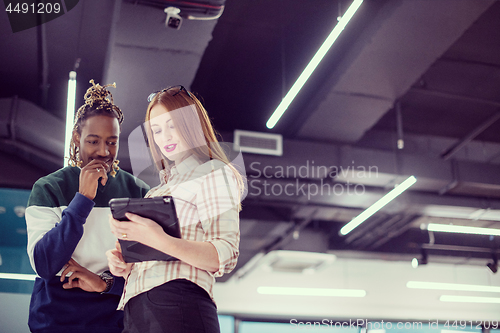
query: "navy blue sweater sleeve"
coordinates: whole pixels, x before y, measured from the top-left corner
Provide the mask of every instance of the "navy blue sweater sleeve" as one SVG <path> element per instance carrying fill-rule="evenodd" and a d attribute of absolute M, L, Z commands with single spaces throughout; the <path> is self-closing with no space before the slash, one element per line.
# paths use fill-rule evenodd
<path fill-rule="evenodd" d="M 113 275 L 114 277 L 114 279 L 113 284 L 111 288 L 107 293 L 107 294 L 111 294 L 115 295 L 120 296 L 122 295 L 125 281 L 123 277 L 118 277 Z"/>
<path fill-rule="evenodd" d="M 36 270 L 39 276 L 43 278 L 48 279 L 58 273 L 61 269 L 70 259 L 83 234 L 83 226 L 94 205 L 93 201 L 77 192 L 75 196 L 68 206 L 62 213 L 62 217 L 55 227 L 48 231 L 36 244 L 34 250 L 34 259 Z"/>

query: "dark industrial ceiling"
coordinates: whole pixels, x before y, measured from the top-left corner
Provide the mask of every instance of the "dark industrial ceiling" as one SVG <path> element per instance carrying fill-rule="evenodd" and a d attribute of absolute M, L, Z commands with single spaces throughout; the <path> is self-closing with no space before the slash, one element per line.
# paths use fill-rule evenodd
<path fill-rule="evenodd" d="M 352 0 L 264 0 L 189 1 L 196 4 L 225 6 L 222 16 L 213 21 L 185 20 L 179 30 L 164 27 L 165 15 L 162 8 L 184 1 L 107 1 L 85 0 L 63 16 L 39 27 L 12 34 L 6 13 L 0 14 L 0 98 L 6 99 L 0 111 L 2 130 L 2 186 L 28 188 L 39 177 L 58 168 L 57 161 L 62 158 L 62 128 L 50 128 L 64 119 L 67 77 L 78 59 L 78 96 L 83 96 L 91 78 L 102 83 L 117 82 L 114 98 L 125 114 L 120 153 L 123 168 L 132 171 L 127 142 L 128 134 L 142 122 L 148 93 L 173 84 L 183 84 L 201 96 L 215 126 L 227 141 L 232 141 L 235 129 L 281 134 L 284 140 L 282 157 L 244 153 L 249 189 L 241 216 L 242 241 L 239 268 L 257 254 L 277 249 L 348 253 L 359 251 L 367 256 L 392 254 L 411 256 L 420 254 L 422 247 L 443 260 L 488 259 L 500 249 L 496 237 L 463 235 L 431 235 L 419 226 L 430 222 L 500 228 L 500 124 L 498 120 L 500 98 L 500 2 L 491 0 L 366 0 L 275 128 L 269 131 L 264 124 Z M 415 175 L 419 180 L 415 186 L 346 237 L 337 235 L 341 227 L 409 175 Z M 13 95 L 34 104 L 53 118 L 40 122 L 41 140 L 30 140 L 28 136 L 13 136 L 13 128 L 22 134 L 25 118 L 11 119 Z M 348 181 L 363 186 L 363 194 L 357 195 L 295 192 L 291 195 L 263 191 L 265 184 L 276 189 L 306 187 L 340 184 L 345 189 Z M 277 175 L 279 168 L 307 166 L 312 171 L 312 164 L 338 170 L 323 176 Z M 341 174 L 349 167 L 376 167 L 377 175 L 365 176 Z M 46 135 L 53 135 L 54 147 L 42 146 Z M 397 139 L 404 140 L 404 149 L 397 149 Z M 445 156 L 454 146 L 458 149 Z M 401 118 L 398 129 L 397 112 Z"/>

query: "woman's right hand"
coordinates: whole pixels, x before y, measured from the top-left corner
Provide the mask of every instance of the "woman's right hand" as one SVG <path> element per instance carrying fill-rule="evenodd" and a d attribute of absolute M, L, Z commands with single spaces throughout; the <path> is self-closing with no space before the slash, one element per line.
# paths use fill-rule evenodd
<path fill-rule="evenodd" d="M 116 249 L 108 250 L 106 254 L 108 261 L 108 265 L 111 273 L 116 276 L 120 276 L 125 278 L 129 275 L 133 265 L 133 263 L 126 263 L 123 258 L 121 253 L 121 249 L 119 241 L 115 242 Z"/>
<path fill-rule="evenodd" d="M 101 184 L 104 186 L 106 183 L 108 178 L 107 173 L 108 166 L 106 163 L 99 160 L 93 160 L 90 162 L 81 169 L 79 181 L 79 193 L 85 196 L 91 200 L 95 198 L 97 191 L 98 185 L 98 181 L 101 177 Z"/>

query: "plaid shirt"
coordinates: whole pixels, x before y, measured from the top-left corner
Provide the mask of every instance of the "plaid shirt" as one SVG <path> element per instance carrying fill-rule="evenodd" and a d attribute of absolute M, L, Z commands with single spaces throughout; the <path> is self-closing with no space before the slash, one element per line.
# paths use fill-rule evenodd
<path fill-rule="evenodd" d="M 202 164 L 195 156 L 191 155 L 178 165 L 173 167 L 166 182 L 167 175 L 163 170 L 160 174 L 162 182 L 159 186 L 150 190 L 145 197 L 151 197 L 169 195 L 173 197 L 181 229 L 182 239 L 210 242 L 217 251 L 219 262 L 219 270 L 213 274 L 207 271 L 199 269 L 181 261 L 147 261 L 134 264 L 125 286 L 118 308 L 122 310 L 129 299 L 137 295 L 174 279 L 187 279 L 205 289 L 213 300 L 213 286 L 215 282 L 215 278 L 231 271 L 236 265 L 239 252 L 239 238 L 238 187 L 232 170 L 222 162 L 214 160 Z"/>

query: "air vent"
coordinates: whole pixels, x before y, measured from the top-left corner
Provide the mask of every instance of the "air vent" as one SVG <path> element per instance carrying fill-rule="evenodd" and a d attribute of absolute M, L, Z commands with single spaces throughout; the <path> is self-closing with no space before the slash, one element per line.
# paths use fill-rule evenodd
<path fill-rule="evenodd" d="M 263 259 L 263 264 L 268 265 L 273 271 L 278 272 L 305 273 L 312 273 L 326 266 L 334 261 L 336 257 L 335 255 L 322 253 L 311 252 L 293 251 L 278 250 L 268 253 Z"/>
<path fill-rule="evenodd" d="M 321 253 L 315 252 L 296 251 L 284 250 L 275 250 L 266 254 L 261 252 L 257 254 L 242 267 L 235 272 L 234 278 L 238 280 L 255 271 L 263 270 L 277 272 L 281 272 L 305 274 L 313 274 L 317 271 L 322 269 L 328 266 L 335 261 L 336 257 L 334 254 Z"/>
<path fill-rule="evenodd" d="M 279 134 L 273 134 L 256 132 L 240 130 L 235 130 L 234 135 L 234 149 L 237 150 L 239 149 L 243 152 L 253 153 L 257 154 L 272 155 L 281 156 L 283 153 L 282 142 L 282 136 Z"/>

